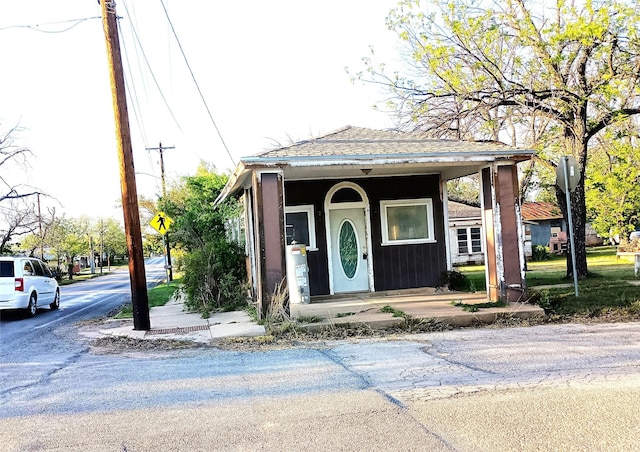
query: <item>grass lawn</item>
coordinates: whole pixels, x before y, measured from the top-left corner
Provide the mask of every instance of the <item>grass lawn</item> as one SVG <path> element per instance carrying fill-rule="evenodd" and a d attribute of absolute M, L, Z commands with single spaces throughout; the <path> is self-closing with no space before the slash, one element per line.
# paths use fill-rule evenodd
<path fill-rule="evenodd" d="M 148 290 L 148 297 L 149 309 L 158 306 L 164 306 L 171 298 L 182 283 L 182 277 L 176 277 L 169 284 L 163 283 Z M 128 304 L 114 317 L 120 319 L 133 318 L 133 308 L 131 304 Z"/>
<path fill-rule="evenodd" d="M 572 278 L 566 279 L 566 256 L 553 256 L 547 260 L 539 262 L 528 262 L 526 277 L 528 287 L 534 289 L 538 286 L 569 284 L 569 287 L 556 287 L 539 289 L 539 297 L 535 298 L 548 314 L 591 316 L 598 316 L 616 313 L 640 318 L 640 286 L 630 285 L 630 281 L 640 281 L 634 276 L 633 257 L 616 257 L 616 248 L 608 246 L 587 249 L 587 258 L 589 277 L 578 282 L 579 295 L 576 299 Z M 485 266 L 465 266 L 458 268 L 473 284 L 476 290 L 485 290 Z"/>

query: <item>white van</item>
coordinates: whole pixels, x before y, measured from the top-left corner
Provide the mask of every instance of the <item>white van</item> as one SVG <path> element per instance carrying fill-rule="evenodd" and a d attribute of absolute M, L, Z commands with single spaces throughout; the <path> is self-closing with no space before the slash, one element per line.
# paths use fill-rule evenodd
<path fill-rule="evenodd" d="M 38 308 L 47 306 L 53 310 L 58 309 L 60 305 L 60 293 L 58 283 L 47 264 L 36 258 L 28 257 L 8 257 L 0 256 L 0 310 L 12 310 L 23 309 L 31 317 L 36 314 Z"/>

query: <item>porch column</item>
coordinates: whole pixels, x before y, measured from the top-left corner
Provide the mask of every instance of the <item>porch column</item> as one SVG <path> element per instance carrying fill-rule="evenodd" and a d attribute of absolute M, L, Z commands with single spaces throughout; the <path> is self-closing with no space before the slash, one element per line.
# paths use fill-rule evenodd
<path fill-rule="evenodd" d="M 518 194 L 517 169 L 515 163 L 495 163 L 488 167 L 481 170 L 482 204 L 483 223 L 486 243 L 486 271 L 487 293 L 489 300 L 496 301 L 503 299 L 510 302 L 518 301 L 526 288 L 524 247 L 521 215 Z"/>
<path fill-rule="evenodd" d="M 258 315 L 263 319 L 268 311 L 268 307 L 274 292 L 285 276 L 285 247 L 284 224 L 284 193 L 283 176 L 281 172 L 260 172 L 254 171 L 252 182 L 254 202 L 254 224 L 256 236 L 256 263 Z"/>

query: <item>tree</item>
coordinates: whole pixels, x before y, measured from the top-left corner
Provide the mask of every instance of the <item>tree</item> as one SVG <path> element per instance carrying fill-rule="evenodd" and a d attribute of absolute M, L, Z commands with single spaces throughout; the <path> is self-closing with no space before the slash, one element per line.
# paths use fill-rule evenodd
<path fill-rule="evenodd" d="M 578 186 L 571 196 L 578 277 L 587 276 L 585 233 L 586 215 L 585 188 L 585 170 L 593 140 L 606 129 L 640 112 L 640 12 L 631 0 L 583 1 L 578 7 L 572 2 L 557 0 L 555 9 L 523 0 L 506 0 L 502 2 L 449 1 L 431 0 L 424 9 L 418 0 L 405 0 L 388 16 L 388 26 L 397 32 L 407 47 L 412 76 L 389 76 L 367 59 L 368 80 L 389 87 L 391 95 L 390 105 L 399 113 L 401 125 L 437 136 L 464 139 L 495 139 L 508 137 L 512 144 L 531 146 L 541 150 L 537 157 L 553 167 L 559 155 L 573 155 L 582 167 Z M 572 274 L 573 269 L 568 258 L 567 275 Z"/>
<path fill-rule="evenodd" d="M 448 198 L 454 201 L 462 202 L 479 205 L 480 201 L 480 183 L 478 175 L 472 175 L 472 176 L 457 178 L 447 182 L 447 192 Z"/>
<path fill-rule="evenodd" d="M 123 225 L 114 219 L 112 218 L 100 219 L 93 227 L 94 235 L 96 239 L 94 247 L 99 248 L 102 242 L 104 246 L 103 252 L 106 254 L 109 265 L 115 256 L 123 256 L 127 254 L 127 250 L 126 237 Z"/>
<path fill-rule="evenodd" d="M 17 128 L 13 128 L 0 137 L 0 212 L 2 213 L 0 223 L 0 254 L 6 254 L 11 252 L 11 242 L 17 238 L 33 233 L 38 223 L 38 218 L 33 200 L 39 193 L 38 189 L 22 184 L 18 184 L 9 179 L 9 174 L 24 173 L 28 165 L 28 160 L 32 155 L 30 149 L 13 145 L 13 136 L 18 132 Z"/>
<path fill-rule="evenodd" d="M 602 236 L 612 239 L 619 237 L 625 237 L 640 224 L 640 138 L 633 128 L 629 128 L 625 133 L 607 134 L 599 140 L 599 145 L 592 151 L 587 171 L 586 194 L 586 201 L 589 217 L 596 232 Z"/>
<path fill-rule="evenodd" d="M 246 271 L 244 249 L 236 243 L 227 241 L 225 232 L 225 221 L 240 214 L 239 204 L 234 200 L 230 200 L 214 208 L 214 203 L 228 180 L 228 176 L 217 173 L 214 166 L 201 162 L 195 175 L 182 178 L 181 182 L 169 190 L 166 197 L 160 200 L 158 204 L 174 221 L 171 230 L 171 240 L 185 251 L 182 264 L 184 271 L 183 286 L 187 296 L 185 304 L 189 309 L 207 313 L 212 310 L 236 308 L 247 301 L 244 280 Z"/>
<path fill-rule="evenodd" d="M 228 180 L 228 175 L 218 174 L 213 167 L 201 162 L 194 176 L 183 177 L 181 184 L 171 188 L 168 192 L 166 199 L 160 199 L 159 205 L 174 221 L 171 230 L 171 236 L 173 241 L 184 246 L 187 251 L 202 247 L 207 243 L 225 237 L 225 220 L 239 213 L 239 209 L 235 201 L 229 201 L 214 209 L 213 204 Z"/>
<path fill-rule="evenodd" d="M 89 252 L 90 244 L 89 240 L 91 229 L 91 222 L 87 217 L 83 217 L 75 219 L 68 219 L 63 216 L 54 223 L 52 230 L 51 239 L 59 257 L 62 256 L 66 262 L 69 279 L 73 279 L 73 269 L 75 260 L 80 256 Z"/>

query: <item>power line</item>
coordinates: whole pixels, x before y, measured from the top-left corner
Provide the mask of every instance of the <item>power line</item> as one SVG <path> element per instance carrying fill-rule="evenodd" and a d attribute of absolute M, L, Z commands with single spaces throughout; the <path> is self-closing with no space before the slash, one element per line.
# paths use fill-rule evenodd
<path fill-rule="evenodd" d="M 125 84 L 127 92 L 129 93 L 133 100 L 133 109 L 134 115 L 144 143 L 147 144 L 147 139 L 144 126 L 142 119 L 141 111 L 138 97 L 135 83 L 133 83 L 133 74 L 131 69 L 131 65 L 129 59 L 129 53 L 125 44 L 124 39 L 121 46 L 124 51 L 124 55 L 129 76 L 131 83 L 128 83 L 125 77 Z"/>
<path fill-rule="evenodd" d="M 167 108 L 180 132 L 184 133 L 167 100 L 162 90 L 152 69 L 145 52 L 143 48 L 137 32 L 133 26 L 132 29 L 135 38 L 142 53 L 142 55 L 148 69 L 164 103 Z M 128 16 L 128 9 L 125 1 L 123 3 Z"/>
<path fill-rule="evenodd" d="M 226 151 L 233 164 L 236 165 L 236 163 L 228 148 L 216 123 L 208 106 L 201 90 L 186 56 L 171 20 L 165 5 L 164 0 L 160 0 L 166 16 L 181 53 L 184 59 L 191 76 L 210 119 Z"/>
<path fill-rule="evenodd" d="M 0 28 L 0 31 L 13 28 L 25 28 L 44 33 L 62 33 L 70 30 L 77 26 L 83 22 L 88 20 L 97 19 L 101 19 L 100 15 L 91 17 L 76 19 L 55 22 L 51 22 L 42 24 L 30 25 L 13 25 Z M 47 30 L 43 30 L 37 27 L 52 25 L 64 24 L 67 23 L 74 23 L 65 29 L 52 31 Z"/>

